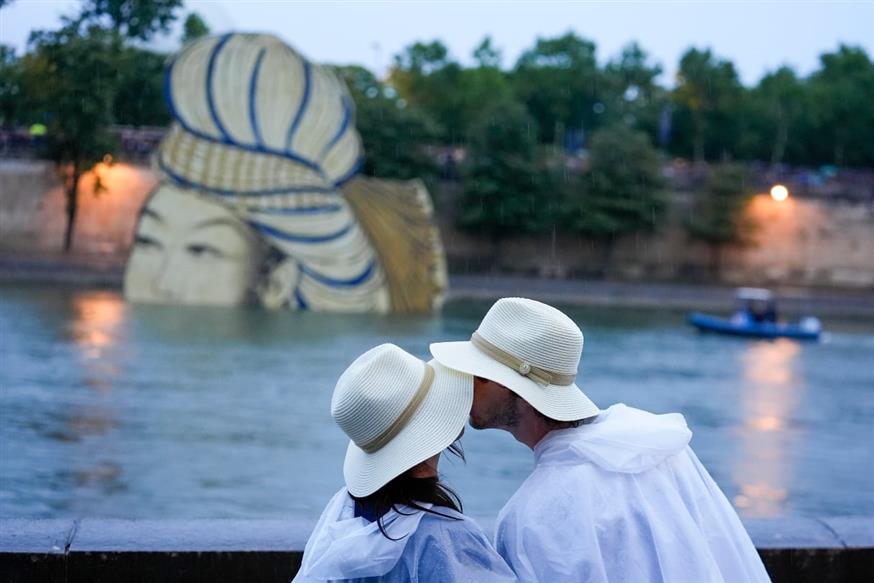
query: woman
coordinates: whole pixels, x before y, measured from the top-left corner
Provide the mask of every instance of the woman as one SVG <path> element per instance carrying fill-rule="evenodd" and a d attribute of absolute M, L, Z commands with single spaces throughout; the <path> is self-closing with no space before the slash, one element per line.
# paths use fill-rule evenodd
<path fill-rule="evenodd" d="M 509 582 L 517 580 L 474 521 L 461 514 L 461 504 L 456 495 L 439 481 L 437 471 L 440 454 L 446 449 L 461 454 L 455 443 L 466 423 L 473 397 L 473 377 L 447 369 L 434 361 L 427 364 L 391 344 L 383 344 L 364 353 L 339 378 L 332 400 L 332 417 L 350 438 L 344 465 L 345 486 L 330 500 L 306 546 L 301 568 L 294 582 L 305 583 L 325 581 L 412 582 L 443 581 Z"/>

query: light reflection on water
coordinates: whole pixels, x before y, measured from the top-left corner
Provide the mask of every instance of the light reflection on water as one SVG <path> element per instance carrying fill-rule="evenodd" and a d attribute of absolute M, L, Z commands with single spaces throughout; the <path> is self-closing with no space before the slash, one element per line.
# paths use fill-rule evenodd
<path fill-rule="evenodd" d="M 736 458 L 732 478 L 739 490 L 733 501 L 736 507 L 743 510 L 746 515 L 760 517 L 781 515 L 787 496 L 789 472 L 785 448 L 792 446 L 791 422 L 799 402 L 800 394 L 804 389 L 803 382 L 795 372 L 794 364 L 801 351 L 799 343 L 786 339 L 779 340 L 751 343 L 741 359 L 743 370 L 741 393 L 741 408 L 745 421 L 739 430 L 742 454 Z"/>
<path fill-rule="evenodd" d="M 375 344 L 392 341 L 423 358 L 431 341 L 467 338 L 490 304 L 477 302 L 453 304 L 436 318 L 274 313 L 252 310 L 129 306 L 113 291 L 59 290 L 5 285 L 0 294 L 0 516 L 233 517 L 313 517 L 342 481 L 341 467 L 346 441 L 329 417 L 330 394 L 337 376 L 354 357 Z M 874 514 L 874 475 L 870 472 L 874 391 L 874 330 L 864 323 L 852 329 L 835 328 L 829 343 L 759 342 L 698 335 L 685 325 L 682 313 L 594 308 L 568 310 L 587 335 L 579 383 L 601 407 L 617 401 L 658 412 L 681 411 L 694 431 L 693 448 L 744 516 L 848 514 Z M 473 515 L 493 516 L 531 469 L 531 453 L 500 431 L 467 431 L 464 441 L 468 464 L 442 462 L 442 469 Z"/>

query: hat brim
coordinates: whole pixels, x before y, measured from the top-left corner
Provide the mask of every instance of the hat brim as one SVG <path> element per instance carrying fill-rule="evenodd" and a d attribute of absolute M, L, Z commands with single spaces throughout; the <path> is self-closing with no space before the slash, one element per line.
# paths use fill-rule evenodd
<path fill-rule="evenodd" d="M 434 343 L 430 345 L 431 354 L 440 363 L 449 368 L 496 382 L 506 387 L 522 398 L 543 415 L 558 421 L 573 421 L 596 415 L 601 411 L 576 384 L 563 386 L 552 384 L 545 386 L 539 384 L 509 367 L 493 359 L 469 341 Z"/>
<path fill-rule="evenodd" d="M 348 445 L 343 469 L 344 477 L 349 493 L 357 497 L 370 495 L 399 475 L 423 461 L 443 451 L 457 439 L 464 428 L 472 405 L 473 395 L 473 378 L 469 374 L 443 366 L 438 362 L 430 361 L 435 370 L 435 377 L 425 399 L 403 429 L 386 445 L 374 453 L 367 453 L 352 442 Z"/>

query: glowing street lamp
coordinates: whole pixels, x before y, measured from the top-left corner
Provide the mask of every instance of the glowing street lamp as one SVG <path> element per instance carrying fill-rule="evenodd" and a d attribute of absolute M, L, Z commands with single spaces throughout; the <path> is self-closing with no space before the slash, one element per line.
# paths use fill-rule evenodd
<path fill-rule="evenodd" d="M 775 184 L 770 190 L 770 195 L 772 199 L 779 202 L 783 201 L 787 199 L 789 195 L 788 189 L 784 186 L 780 184 Z"/>

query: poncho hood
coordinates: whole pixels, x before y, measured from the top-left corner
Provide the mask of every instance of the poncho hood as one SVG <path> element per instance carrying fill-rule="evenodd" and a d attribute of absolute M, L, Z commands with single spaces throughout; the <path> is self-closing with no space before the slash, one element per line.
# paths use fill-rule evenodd
<path fill-rule="evenodd" d="M 344 487 L 335 495 L 325 509 L 306 546 L 301 571 L 304 576 L 320 580 L 347 579 L 382 576 L 392 570 L 402 555 L 411 534 L 415 532 L 424 514 L 421 510 L 402 508 L 404 514 L 392 511 L 387 514 L 383 522 L 388 533 L 394 540 L 387 539 L 380 531 L 376 522 L 371 522 L 361 517 L 354 517 L 354 503 Z"/>
<path fill-rule="evenodd" d="M 600 414 L 595 422 L 578 427 L 553 431 L 547 434 L 534 448 L 536 464 L 541 465 L 577 464 L 581 461 L 588 461 L 606 470 L 628 473 L 638 473 L 654 467 L 687 447 L 692 435 L 683 416 L 677 413 L 658 415 L 621 404 L 615 404 Z"/>

